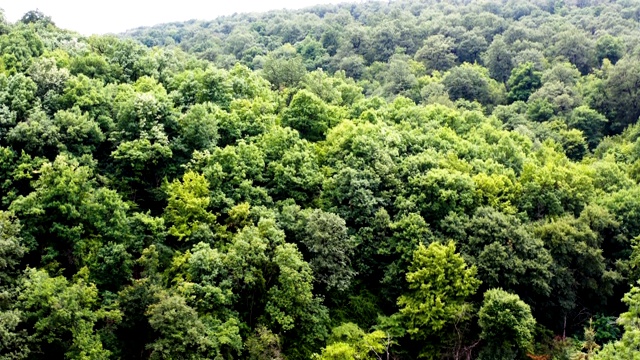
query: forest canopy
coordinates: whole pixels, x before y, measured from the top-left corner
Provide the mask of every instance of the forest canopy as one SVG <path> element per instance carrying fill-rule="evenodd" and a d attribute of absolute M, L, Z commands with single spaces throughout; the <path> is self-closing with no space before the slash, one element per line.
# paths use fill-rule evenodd
<path fill-rule="evenodd" d="M 124 34 L 86 37 L 57 27 L 52 19 L 35 10 L 11 24 L 0 14 L 0 359 L 247 359 L 258 360 L 357 359 L 636 359 L 640 354 L 640 124 L 640 1 L 475 0 L 471 1 L 396 0 L 323 5 L 295 11 L 282 10 L 133 29 Z"/>

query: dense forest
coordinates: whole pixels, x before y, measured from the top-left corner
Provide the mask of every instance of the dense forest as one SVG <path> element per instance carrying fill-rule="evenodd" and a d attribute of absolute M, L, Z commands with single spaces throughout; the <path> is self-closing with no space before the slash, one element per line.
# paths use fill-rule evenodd
<path fill-rule="evenodd" d="M 585 360 L 640 359 L 640 94 L 640 0 L 476 0 L 472 1 L 394 0 L 318 6 L 301 10 L 246 14 L 135 29 L 124 34 L 87 37 L 56 27 L 54 20 L 35 9 L 13 24 L 0 15 L 0 359 L 183 359 L 322 360 L 380 359 Z"/>

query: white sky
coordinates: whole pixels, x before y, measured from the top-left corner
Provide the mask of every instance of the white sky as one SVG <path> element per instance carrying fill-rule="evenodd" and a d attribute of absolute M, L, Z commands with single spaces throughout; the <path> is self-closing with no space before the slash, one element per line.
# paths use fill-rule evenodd
<path fill-rule="evenodd" d="M 0 8 L 4 9 L 7 20 L 13 22 L 19 20 L 27 11 L 38 9 L 51 18 L 59 27 L 76 31 L 86 35 L 109 33 L 117 33 L 140 26 L 149 26 L 161 23 L 196 19 L 211 20 L 220 15 L 228 15 L 237 12 L 259 12 L 283 8 L 296 9 L 323 3 L 339 3 L 347 0 L 215 0 L 0 0 Z"/>

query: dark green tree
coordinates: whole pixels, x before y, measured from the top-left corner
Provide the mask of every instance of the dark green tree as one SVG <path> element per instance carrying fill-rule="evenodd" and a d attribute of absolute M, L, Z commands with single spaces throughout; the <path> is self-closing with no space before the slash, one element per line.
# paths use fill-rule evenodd
<path fill-rule="evenodd" d="M 511 101 L 527 101 L 530 95 L 542 86 L 541 80 L 542 74 L 535 69 L 535 64 L 528 62 L 515 67 L 511 72 L 511 74 L 507 82 L 508 94 L 508 99 Z"/>
<path fill-rule="evenodd" d="M 501 289 L 491 289 L 484 293 L 484 300 L 478 314 L 478 324 L 482 330 L 479 336 L 486 342 L 480 354 L 481 359 L 504 359 L 525 358 L 525 354 L 532 344 L 536 322 L 531 313 L 529 306 L 516 295 L 507 292 Z"/>

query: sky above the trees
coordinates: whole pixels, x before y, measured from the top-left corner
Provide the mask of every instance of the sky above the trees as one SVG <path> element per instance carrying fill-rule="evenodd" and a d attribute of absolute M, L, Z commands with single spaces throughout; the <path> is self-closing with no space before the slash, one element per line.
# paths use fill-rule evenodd
<path fill-rule="evenodd" d="M 325 3 L 339 3 L 345 0 L 271 0 L 267 1 L 253 0 L 212 0 L 208 1 L 198 0 L 161 1 L 153 0 L 120 0 L 98 1 L 76 0 L 0 0 L 0 8 L 4 9 L 6 18 L 11 22 L 18 21 L 27 11 L 38 9 L 50 16 L 59 27 L 76 31 L 86 35 L 122 32 L 129 29 L 141 26 L 149 26 L 165 22 L 184 21 L 192 19 L 212 19 L 221 15 L 228 15 L 237 12 L 259 12 L 284 8 L 295 9 Z"/>

